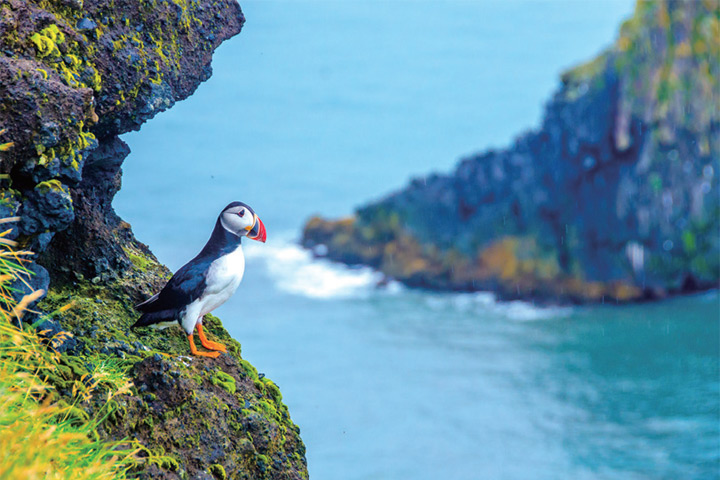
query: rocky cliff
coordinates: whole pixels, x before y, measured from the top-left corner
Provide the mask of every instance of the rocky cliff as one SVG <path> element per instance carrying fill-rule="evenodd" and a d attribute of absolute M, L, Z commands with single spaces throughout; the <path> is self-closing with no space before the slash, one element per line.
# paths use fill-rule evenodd
<path fill-rule="evenodd" d="M 615 44 L 589 62 L 562 74 L 560 87 L 547 104 L 541 127 L 522 135 L 507 149 L 485 152 L 463 159 L 454 172 L 413 180 L 406 188 L 358 209 L 354 217 L 335 222 L 313 217 L 304 228 L 303 245 L 329 257 L 346 263 L 370 265 L 411 286 L 456 290 L 494 290 L 505 298 L 528 298 L 577 302 L 653 298 L 677 292 L 718 286 L 720 266 L 720 198 L 718 190 L 720 167 L 720 6 L 713 0 L 692 2 L 638 2 L 634 16 L 623 24 Z"/>
<path fill-rule="evenodd" d="M 38 253 L 33 275 L 17 285 L 19 295 L 33 287 L 49 290 L 47 297 L 35 308 L 40 311 L 38 331 L 62 354 L 57 369 L 46 378 L 61 398 L 75 399 L 78 384 L 93 385 L 95 393 L 78 404 L 89 413 L 113 383 L 102 380 L 109 377 L 128 378 L 130 392 L 113 397 L 113 409 L 97 432 L 104 439 L 136 439 L 143 448 L 134 474 L 150 478 L 307 478 L 304 446 L 275 385 L 241 357 L 240 345 L 228 336 L 218 318 L 209 318 L 211 335 L 229 343 L 229 353 L 217 359 L 185 357 L 187 344 L 179 329 L 158 333 L 128 330 L 137 317 L 132 306 L 154 292 L 170 274 L 133 235 L 130 227 L 113 212 L 111 201 L 120 187 L 122 161 L 130 152 L 118 135 L 138 128 L 146 121 L 189 95 L 211 74 L 211 54 L 221 42 L 239 33 L 245 20 L 235 0 L 0 0 L 0 217 L 20 217 L 7 237 Z"/>

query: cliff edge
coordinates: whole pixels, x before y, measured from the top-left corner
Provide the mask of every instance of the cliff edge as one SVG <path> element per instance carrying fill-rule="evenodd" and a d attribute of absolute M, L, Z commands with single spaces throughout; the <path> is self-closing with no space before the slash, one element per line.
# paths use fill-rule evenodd
<path fill-rule="evenodd" d="M 39 254 L 25 285 L 18 281 L 16 296 L 35 288 L 49 291 L 34 317 L 25 317 L 60 355 L 58 363 L 45 379 L 56 395 L 90 414 L 111 397 L 113 402 L 96 432 L 104 440 L 134 439 L 142 448 L 132 475 L 144 478 L 249 478 L 284 479 L 307 478 L 305 448 L 276 385 L 241 357 L 240 344 L 230 338 L 217 317 L 207 317 L 210 336 L 229 344 L 228 353 L 216 359 L 186 357 L 187 341 L 179 329 L 133 332 L 128 328 L 138 317 L 132 306 L 158 289 L 170 274 L 113 211 L 111 202 L 121 183 L 121 164 L 130 151 L 117 135 L 139 128 L 146 121 L 189 95 L 211 75 L 210 58 L 221 42 L 239 33 L 245 20 L 235 0 L 0 0 L 0 217 L 20 217 L 5 238 Z M 78 400 L 78 387 L 93 392 Z"/>
<path fill-rule="evenodd" d="M 561 74 L 561 86 L 548 103 L 540 129 L 520 135 L 508 149 L 488 151 L 463 159 L 454 172 L 417 179 L 396 193 L 359 208 L 352 218 L 331 221 L 316 217 L 306 223 L 302 244 L 335 261 L 372 266 L 412 287 L 459 291 L 491 290 L 503 297 L 565 302 L 627 301 L 662 297 L 674 293 L 717 287 L 720 274 L 720 196 L 718 190 L 720 169 L 720 7 L 713 1 L 683 2 L 640 2 L 633 16 L 622 25 L 616 44 L 588 62 Z"/>

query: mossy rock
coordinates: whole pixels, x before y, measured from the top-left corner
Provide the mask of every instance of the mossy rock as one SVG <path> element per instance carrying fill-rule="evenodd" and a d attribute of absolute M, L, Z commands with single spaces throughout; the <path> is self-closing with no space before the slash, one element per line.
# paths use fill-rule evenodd
<path fill-rule="evenodd" d="M 132 383 L 131 393 L 116 398 L 116 406 L 99 429 L 100 436 L 109 439 L 133 438 L 138 440 L 150 453 L 139 460 L 138 473 L 156 478 L 172 478 L 212 471 L 217 477 L 223 470 L 228 478 L 306 478 L 305 448 L 276 385 L 258 374 L 256 369 L 241 357 L 241 345 L 231 338 L 217 317 L 206 315 L 204 324 L 208 337 L 228 346 L 228 352 L 215 359 L 190 356 L 186 337 L 180 328 L 130 330 L 130 326 L 139 317 L 133 306 L 138 300 L 128 293 L 127 284 L 156 286 L 158 273 L 165 270 L 151 257 L 144 256 L 136 247 L 127 246 L 143 258 L 140 265 L 107 282 L 93 282 L 87 279 L 53 287 L 39 307 L 55 314 L 51 315 L 79 344 L 74 350 L 63 355 L 58 371 L 47 378 L 62 396 L 82 379 L 87 381 L 100 364 L 106 381 L 96 394 L 109 391 L 125 377 Z"/>

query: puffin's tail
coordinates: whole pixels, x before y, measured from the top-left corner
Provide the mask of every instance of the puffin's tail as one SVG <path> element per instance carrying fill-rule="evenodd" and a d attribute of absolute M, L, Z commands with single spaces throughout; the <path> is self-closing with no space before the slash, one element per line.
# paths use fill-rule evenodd
<path fill-rule="evenodd" d="M 173 310 L 162 310 L 164 311 L 151 312 L 147 312 L 142 315 L 131 327 L 132 328 L 142 327 L 160 323 L 169 322 L 175 321 L 177 312 Z"/>
<path fill-rule="evenodd" d="M 159 297 L 159 292 L 148 299 L 138 304 L 134 307 L 136 310 L 145 312 L 149 310 L 152 306 L 153 303 L 157 301 Z"/>
<path fill-rule="evenodd" d="M 148 326 L 159 323 L 174 321 L 176 319 L 177 311 L 173 309 L 166 309 L 153 311 L 153 307 L 157 308 L 158 307 L 162 308 L 162 306 L 156 303 L 160 294 L 156 294 L 147 300 L 135 306 L 135 309 L 139 311 L 144 312 L 140 318 L 130 327 L 133 328 Z"/>

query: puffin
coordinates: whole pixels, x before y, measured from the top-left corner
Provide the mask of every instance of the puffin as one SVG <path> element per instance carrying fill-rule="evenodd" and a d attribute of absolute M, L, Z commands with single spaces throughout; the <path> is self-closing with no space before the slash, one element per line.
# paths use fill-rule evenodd
<path fill-rule="evenodd" d="M 240 284 L 244 274 L 245 262 L 240 240 L 244 237 L 264 243 L 266 239 L 266 230 L 263 223 L 251 207 L 239 201 L 234 201 L 225 207 L 218 217 L 209 240 L 199 254 L 179 269 L 159 292 L 134 307 L 143 314 L 130 328 L 150 326 L 157 328 L 164 328 L 178 323 L 187 335 L 192 355 L 214 358 L 227 351 L 225 346 L 207 339 L 202 328 L 203 316 L 223 304 L 233 295 Z M 193 335 L 196 328 L 202 345 L 211 352 L 197 351 Z"/>

